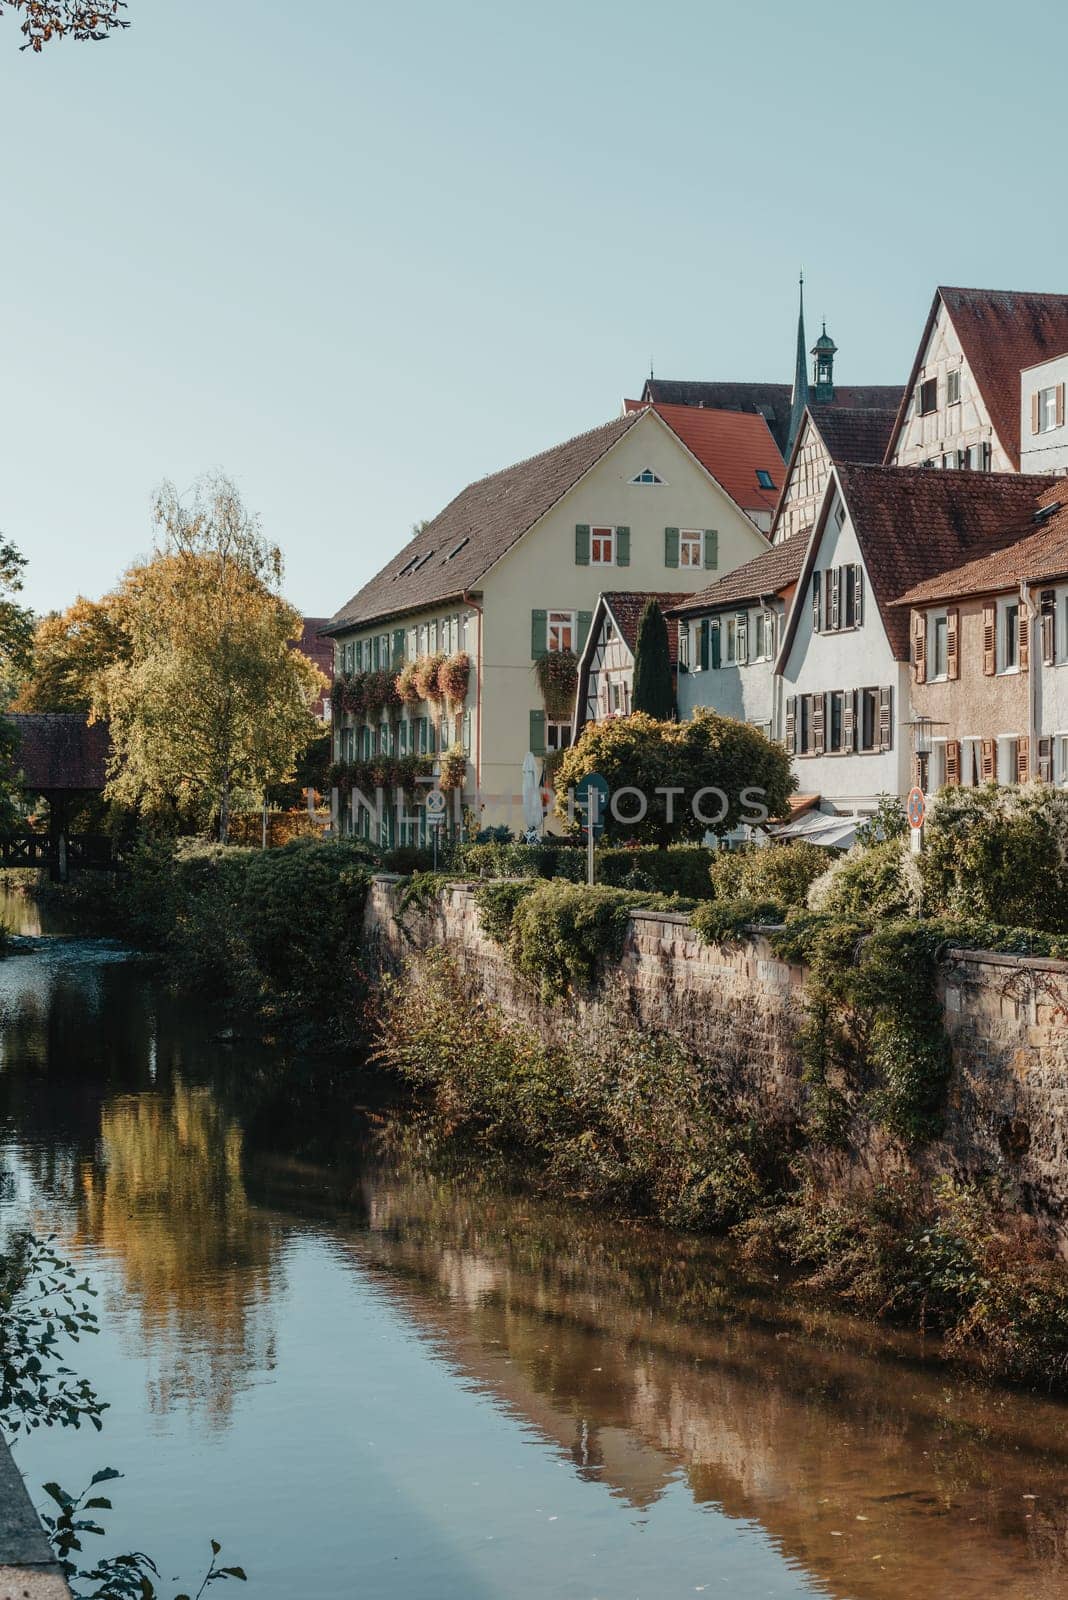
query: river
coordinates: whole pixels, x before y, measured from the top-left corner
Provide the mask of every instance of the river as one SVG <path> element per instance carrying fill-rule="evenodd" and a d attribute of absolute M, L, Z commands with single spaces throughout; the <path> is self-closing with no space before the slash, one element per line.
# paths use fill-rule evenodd
<path fill-rule="evenodd" d="M 203 1005 L 171 999 L 155 974 L 107 944 L 46 936 L 0 963 L 0 1223 L 53 1231 L 99 1292 L 100 1334 L 79 1344 L 73 1361 L 110 1403 L 103 1431 L 37 1433 L 15 1450 L 33 1492 L 48 1478 L 78 1490 L 104 1464 L 121 1470 L 105 1549 L 146 1548 L 161 1564 L 165 1596 L 199 1581 L 210 1536 L 249 1571 L 248 1600 L 680 1600 L 693 1594 L 848 1600 L 1053 1600 L 1068 1593 L 1068 1409 L 1048 1399 L 980 1386 L 950 1374 L 911 1341 L 796 1307 L 738 1277 L 723 1246 L 608 1221 L 474 1182 L 450 1182 L 385 1159 L 373 1133 L 379 1115 L 369 1079 L 232 1039 Z M 43 931 L 16 901 L 26 931 Z"/>

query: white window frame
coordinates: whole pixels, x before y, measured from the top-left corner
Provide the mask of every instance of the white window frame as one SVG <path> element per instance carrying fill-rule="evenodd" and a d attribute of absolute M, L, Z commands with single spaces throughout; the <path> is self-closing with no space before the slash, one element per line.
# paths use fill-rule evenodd
<path fill-rule="evenodd" d="M 1063 787 L 1068 787 L 1068 732 L 1061 732 L 1053 735 L 1053 748 L 1052 752 L 1053 766 L 1053 781 L 1056 786 Z"/>
<path fill-rule="evenodd" d="M 577 633 L 577 616 L 574 611 L 558 610 L 549 610 L 547 614 L 546 629 L 546 644 L 548 653 L 556 653 L 566 650 L 576 653 Z M 553 643 L 553 629 L 567 629 L 570 634 L 570 643 Z"/>
<path fill-rule="evenodd" d="M 736 614 L 727 614 L 722 619 L 722 633 L 721 666 L 737 665 L 737 647 L 738 619 Z"/>
<path fill-rule="evenodd" d="M 754 612 L 753 629 L 753 638 L 754 648 L 749 660 L 756 662 L 773 659 L 775 651 L 776 612 L 763 607 Z"/>
<path fill-rule="evenodd" d="M 667 486 L 667 481 L 661 477 L 650 467 L 646 467 L 628 481 L 630 486 L 649 487 L 658 487 Z"/>
<path fill-rule="evenodd" d="M 615 566 L 617 526 L 602 525 L 590 527 L 590 566 Z M 608 555 L 597 553 L 598 547 L 604 545 L 607 538 Z"/>
<path fill-rule="evenodd" d="M 555 753 L 570 747 L 571 741 L 572 726 L 570 722 L 545 720 L 545 748 L 547 753 Z"/>
<path fill-rule="evenodd" d="M 931 665 L 930 682 L 942 682 L 948 680 L 948 610 L 944 608 L 929 612 L 927 620 L 927 659 Z M 938 651 L 937 644 L 940 627 L 943 631 L 945 642 L 945 660 L 943 670 L 938 670 Z"/>
<path fill-rule="evenodd" d="M 961 370 L 959 366 L 948 370 L 946 376 L 946 402 L 947 406 L 961 403 Z M 955 387 L 956 392 L 951 394 L 951 386 Z"/>
<path fill-rule="evenodd" d="M 998 783 L 1005 786 L 1017 783 L 1017 765 L 1019 738 L 1014 734 L 1003 734 L 996 737 L 996 767 L 995 776 Z"/>
<path fill-rule="evenodd" d="M 943 737 L 933 737 L 931 743 L 931 748 L 928 766 L 928 790 L 933 793 L 944 787 L 946 783 L 946 757 L 947 739 Z"/>
<path fill-rule="evenodd" d="M 679 536 L 679 567 L 691 570 L 704 569 L 704 535 L 703 530 L 690 529 L 680 529 Z M 687 551 L 691 557 L 696 549 L 696 560 L 688 558 Z"/>
<path fill-rule="evenodd" d="M 1037 390 L 1038 402 L 1038 432 L 1042 434 L 1057 430 L 1057 385 Z"/>
<path fill-rule="evenodd" d="M 998 675 L 1011 675 L 1020 672 L 1019 648 L 1020 638 L 1020 620 L 1021 610 L 1019 597 L 1006 597 L 997 601 L 996 671 Z M 1014 611 L 1016 616 L 1015 633 L 1015 659 L 1010 660 L 1008 654 L 1009 636 L 1008 615 Z"/>

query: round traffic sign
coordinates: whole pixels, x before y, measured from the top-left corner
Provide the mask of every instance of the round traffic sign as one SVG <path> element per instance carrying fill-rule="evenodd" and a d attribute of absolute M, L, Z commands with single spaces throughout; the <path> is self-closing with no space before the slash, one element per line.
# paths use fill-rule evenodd
<path fill-rule="evenodd" d="M 429 817 L 440 817 L 444 815 L 447 803 L 445 793 L 439 789 L 432 789 L 426 794 L 425 807 Z"/>
<path fill-rule="evenodd" d="M 925 797 L 921 788 L 914 786 L 909 793 L 906 806 L 909 824 L 913 829 L 917 830 L 921 828 L 924 822 L 925 814 Z"/>

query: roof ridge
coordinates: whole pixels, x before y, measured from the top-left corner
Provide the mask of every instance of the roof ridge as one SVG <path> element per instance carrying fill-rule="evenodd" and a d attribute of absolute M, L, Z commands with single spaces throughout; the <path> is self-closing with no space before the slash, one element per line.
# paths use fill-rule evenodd
<path fill-rule="evenodd" d="M 625 412 L 602 423 L 498 469 L 472 480 L 450 500 L 449 505 L 468 489 L 481 484 L 486 484 L 506 474 L 534 464 L 546 458 L 606 431 L 622 423 L 632 427 L 635 420 L 646 412 L 654 409 L 652 403 L 641 402 L 635 411 Z M 429 525 L 438 519 L 432 518 Z"/>

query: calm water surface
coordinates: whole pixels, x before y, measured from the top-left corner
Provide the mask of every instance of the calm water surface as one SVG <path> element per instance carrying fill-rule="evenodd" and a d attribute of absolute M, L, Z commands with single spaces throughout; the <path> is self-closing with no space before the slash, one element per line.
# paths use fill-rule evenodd
<path fill-rule="evenodd" d="M 887 1600 L 1053 1600 L 1068 1595 L 1068 1413 L 1058 1404 L 951 1378 L 913 1348 L 843 1321 L 797 1314 L 736 1278 L 722 1249 L 408 1172 L 383 1160 L 369 1135 L 368 1084 L 356 1079 L 339 1112 L 309 1064 L 223 1038 L 207 1009 L 169 999 L 152 974 L 100 943 L 46 940 L 0 964 L 0 1221 L 53 1229 L 99 1290 L 103 1333 L 77 1350 L 77 1364 L 111 1403 L 103 1435 L 52 1432 L 20 1443 L 16 1454 L 32 1488 L 51 1477 L 78 1489 L 101 1464 L 122 1469 L 109 1546 L 148 1548 L 169 1578 L 193 1579 L 210 1535 L 249 1570 L 248 1600 L 480 1600 L 677 1600 L 694 1594 Z"/>

